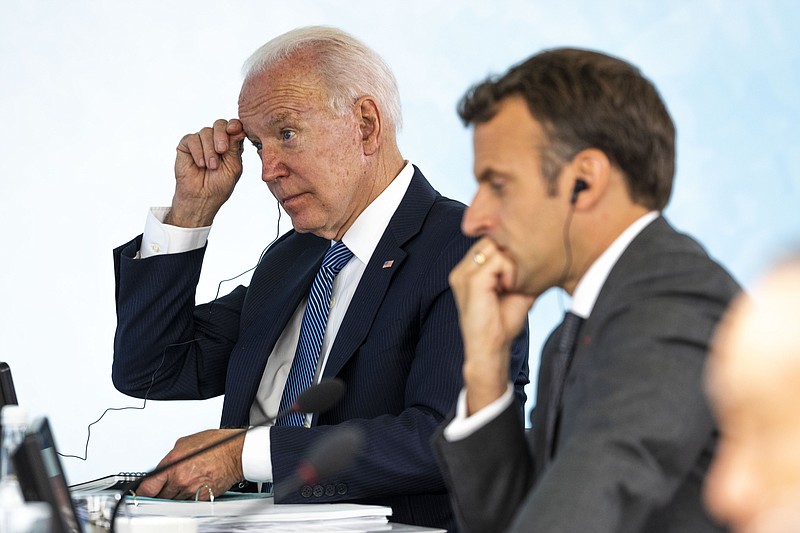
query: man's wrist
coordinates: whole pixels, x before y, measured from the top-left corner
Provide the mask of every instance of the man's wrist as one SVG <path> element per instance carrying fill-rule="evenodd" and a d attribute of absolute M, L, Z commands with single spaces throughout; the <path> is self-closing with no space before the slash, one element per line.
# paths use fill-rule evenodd
<path fill-rule="evenodd" d="M 207 209 L 207 204 L 203 203 L 190 207 L 175 207 L 175 202 L 173 199 L 173 206 L 165 213 L 164 223 L 170 225 L 183 228 L 198 228 L 211 226 L 218 210 L 218 208 L 209 213 Z"/>
<path fill-rule="evenodd" d="M 164 207 L 150 207 L 144 231 L 140 252 L 140 258 L 145 258 L 157 255 L 186 252 L 201 248 L 206 244 L 211 226 L 199 228 L 185 228 L 168 225 L 164 221 L 170 208 Z"/>
<path fill-rule="evenodd" d="M 507 388 L 505 384 L 501 387 L 492 387 L 490 388 L 484 387 L 478 390 L 473 387 L 467 387 L 466 396 L 466 412 L 467 416 L 471 416 L 478 412 L 487 406 L 493 403 L 503 396 Z"/>
<path fill-rule="evenodd" d="M 509 359 L 498 354 L 478 357 L 467 357 L 464 368 L 464 379 L 466 394 L 467 415 L 469 416 L 501 397 L 507 391 Z"/>
<path fill-rule="evenodd" d="M 500 398 L 471 415 L 467 415 L 466 398 L 467 391 L 463 389 L 459 397 L 456 409 L 456 415 L 450 423 L 444 429 L 444 436 L 447 441 L 455 441 L 463 439 L 467 437 L 493 420 L 509 406 L 514 400 L 514 391 L 513 386 L 510 382 L 506 384 L 506 391 Z"/>

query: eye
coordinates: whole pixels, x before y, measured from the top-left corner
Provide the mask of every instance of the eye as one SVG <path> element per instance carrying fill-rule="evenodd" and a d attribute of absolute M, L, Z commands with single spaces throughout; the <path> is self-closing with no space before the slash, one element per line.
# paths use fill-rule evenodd
<path fill-rule="evenodd" d="M 498 178 L 494 178 L 490 180 L 489 179 L 488 184 L 491 190 L 495 192 L 501 192 L 504 188 L 504 180 Z"/>
<path fill-rule="evenodd" d="M 263 147 L 262 143 L 260 142 L 255 141 L 251 141 L 251 144 L 255 147 L 257 151 L 261 151 Z"/>
<path fill-rule="evenodd" d="M 281 137 L 284 141 L 288 141 L 292 139 L 295 135 L 295 132 L 291 130 L 282 130 L 281 133 Z"/>

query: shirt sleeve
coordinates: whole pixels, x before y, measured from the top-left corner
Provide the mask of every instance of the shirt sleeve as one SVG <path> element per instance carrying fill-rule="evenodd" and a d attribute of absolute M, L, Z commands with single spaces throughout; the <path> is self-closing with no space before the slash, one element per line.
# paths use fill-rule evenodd
<path fill-rule="evenodd" d="M 514 401 L 514 390 L 513 385 L 509 383 L 506 392 L 499 398 L 490 404 L 486 406 L 471 416 L 467 416 L 466 397 L 466 390 L 462 388 L 457 402 L 455 418 L 445 427 L 443 434 L 446 440 L 451 442 L 460 440 L 466 438 L 476 431 L 501 414 Z"/>
<path fill-rule="evenodd" d="M 267 482 L 273 480 L 273 476 L 271 460 L 271 450 L 270 427 L 253 427 L 246 433 L 242 453 L 242 462 L 243 474 L 246 480 L 254 482 Z"/>
<path fill-rule="evenodd" d="M 139 254 L 137 258 L 143 259 L 149 257 L 162 254 L 172 254 L 190 251 L 201 248 L 205 245 L 212 226 L 196 228 L 186 228 L 165 224 L 163 221 L 170 209 L 169 207 L 151 207 L 148 213 Z"/>

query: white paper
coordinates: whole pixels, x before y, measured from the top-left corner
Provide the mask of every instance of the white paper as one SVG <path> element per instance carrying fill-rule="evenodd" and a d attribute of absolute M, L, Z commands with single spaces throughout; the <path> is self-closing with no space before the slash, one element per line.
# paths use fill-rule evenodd
<path fill-rule="evenodd" d="M 130 516 L 180 516 L 204 519 L 234 517 L 241 522 L 249 521 L 272 522 L 311 521 L 353 519 L 369 519 L 385 522 L 392 513 L 391 507 L 345 503 L 275 504 L 272 497 L 258 494 L 242 494 L 234 497 L 223 496 L 214 501 L 170 500 L 143 497 L 127 498 L 125 508 L 121 512 Z"/>

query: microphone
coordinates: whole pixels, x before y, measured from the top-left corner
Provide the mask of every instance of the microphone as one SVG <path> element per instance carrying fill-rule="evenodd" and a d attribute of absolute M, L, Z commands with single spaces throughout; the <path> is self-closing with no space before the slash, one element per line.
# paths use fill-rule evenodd
<path fill-rule="evenodd" d="M 276 484 L 273 489 L 276 498 L 289 494 L 303 485 L 315 485 L 321 480 L 336 474 L 350 464 L 360 449 L 363 442 L 363 433 L 355 427 L 341 426 L 334 426 L 329 433 L 312 446 L 307 458 L 301 462 L 293 476 Z"/>
<path fill-rule="evenodd" d="M 268 425 L 292 413 L 321 413 L 328 410 L 338 403 L 344 394 L 345 386 L 341 379 L 333 378 L 311 386 L 300 394 L 289 408 L 283 410 L 273 417 L 267 416 L 259 404 L 257 404 L 264 419 L 258 423 L 230 434 L 224 438 L 164 465 L 157 467 L 121 488 L 122 496 L 116 503 L 111 520 L 111 529 L 113 533 L 115 519 L 119 507 L 124 500 L 126 493 L 135 491 L 144 480 L 159 474 L 171 468 L 242 436 L 251 429 Z"/>
<path fill-rule="evenodd" d="M 340 401 L 345 391 L 345 386 L 343 381 L 337 378 L 321 381 L 321 382 L 310 387 L 300 394 L 293 404 L 291 408 L 277 414 L 273 421 L 281 418 L 293 412 L 302 413 L 319 413 L 326 412 Z M 268 422 L 262 422 L 262 425 Z"/>
<path fill-rule="evenodd" d="M 337 378 L 333 378 L 319 383 L 310 387 L 298 396 L 291 407 L 280 412 L 275 417 L 269 417 L 261 410 L 264 419 L 258 423 L 238 431 L 205 447 L 199 449 L 174 461 L 151 470 L 141 477 L 131 482 L 129 486 L 123 486 L 123 492 L 135 490 L 144 479 L 157 475 L 175 466 L 216 448 L 243 435 L 251 429 L 268 425 L 292 413 L 318 413 L 325 412 L 338 403 L 345 391 L 345 386 L 343 381 Z"/>

